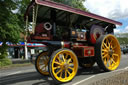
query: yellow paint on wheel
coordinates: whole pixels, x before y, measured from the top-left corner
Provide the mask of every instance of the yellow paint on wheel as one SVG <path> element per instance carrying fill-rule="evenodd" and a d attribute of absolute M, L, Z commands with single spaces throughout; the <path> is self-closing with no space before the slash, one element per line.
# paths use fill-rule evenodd
<path fill-rule="evenodd" d="M 37 55 L 37 59 L 36 64 L 37 62 L 36 66 L 37 64 L 37 70 L 43 75 L 49 75 L 48 68 L 48 60 L 49 62 L 48 52 L 45 52 L 41 53 L 38 57 Z"/>
<path fill-rule="evenodd" d="M 77 58 L 75 54 L 68 50 L 62 50 L 58 52 L 54 57 L 52 63 L 52 71 L 53 75 L 58 81 L 63 82 L 67 82 L 73 79 L 77 72 L 78 67 L 78 63 Z"/>
<path fill-rule="evenodd" d="M 102 52 L 101 51 L 102 59 L 103 60 L 105 67 L 106 65 L 106 68 L 110 70 L 114 70 L 117 69 L 118 65 L 119 67 L 121 55 L 120 45 L 118 41 L 113 35 L 110 34 L 106 36 L 102 42 L 101 50 Z"/>

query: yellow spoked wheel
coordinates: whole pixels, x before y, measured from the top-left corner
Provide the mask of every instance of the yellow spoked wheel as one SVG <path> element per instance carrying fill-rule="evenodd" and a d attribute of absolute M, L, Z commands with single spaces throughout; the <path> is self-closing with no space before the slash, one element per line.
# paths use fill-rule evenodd
<path fill-rule="evenodd" d="M 108 34 L 108 35 L 100 37 L 97 41 L 96 46 L 96 52 L 97 62 L 100 67 L 105 71 L 112 71 L 118 68 L 118 67 L 120 63 L 121 54 L 120 45 L 118 41 L 115 37 L 116 36 L 114 36 L 110 34 Z"/>
<path fill-rule="evenodd" d="M 49 64 L 49 71 L 51 75 L 52 78 L 58 83 L 62 83 L 70 81 L 74 78 L 77 72 L 78 68 L 78 61 L 76 56 L 71 50 L 67 49 L 60 49 L 56 51 L 52 54 Z"/>
<path fill-rule="evenodd" d="M 48 68 L 49 57 L 48 56 L 48 52 L 43 52 L 39 54 L 36 59 L 35 64 L 36 70 L 42 75 L 49 75 Z"/>

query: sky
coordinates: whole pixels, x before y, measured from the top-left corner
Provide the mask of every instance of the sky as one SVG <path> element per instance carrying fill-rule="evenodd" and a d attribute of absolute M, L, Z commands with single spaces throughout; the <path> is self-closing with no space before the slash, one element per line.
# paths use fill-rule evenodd
<path fill-rule="evenodd" d="M 116 26 L 118 27 L 113 31 L 116 33 L 128 33 L 128 0 L 87 0 L 84 2 L 84 6 L 92 13 L 93 13 L 109 18 L 120 22 L 124 25 L 120 26 Z"/>

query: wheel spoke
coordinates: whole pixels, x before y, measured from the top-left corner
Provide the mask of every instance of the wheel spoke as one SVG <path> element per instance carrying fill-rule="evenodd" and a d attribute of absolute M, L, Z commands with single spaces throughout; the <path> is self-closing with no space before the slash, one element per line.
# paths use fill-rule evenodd
<path fill-rule="evenodd" d="M 116 64 L 116 63 L 112 57 L 111 59 L 114 64 Z"/>
<path fill-rule="evenodd" d="M 60 63 L 55 61 L 54 63 L 60 65 L 62 64 Z"/>
<path fill-rule="evenodd" d="M 62 75 L 63 71 L 61 71 L 60 76 L 62 79 Z"/>
<path fill-rule="evenodd" d="M 65 61 L 64 55 L 63 54 L 62 56 L 64 63 Z"/>
<path fill-rule="evenodd" d="M 104 59 L 104 64 L 107 65 L 107 58 Z"/>
<path fill-rule="evenodd" d="M 46 60 L 49 61 L 49 57 L 47 55 Z"/>
<path fill-rule="evenodd" d="M 104 43 L 105 48 L 109 49 L 108 48 L 108 45 L 107 47 L 106 43 Z"/>
<path fill-rule="evenodd" d="M 109 59 L 110 58 L 106 57 L 106 65 L 108 63 L 109 65 Z"/>
<path fill-rule="evenodd" d="M 59 56 L 58 55 L 57 58 L 59 61 L 60 63 L 61 61 Z"/>
<path fill-rule="evenodd" d="M 108 39 L 106 39 L 106 43 L 108 44 L 108 48 L 110 48 L 110 43 Z"/>
<path fill-rule="evenodd" d="M 109 49 L 111 46 L 109 42 L 108 41 Z"/>
<path fill-rule="evenodd" d="M 109 64 L 109 68 L 112 68 L 112 64 L 113 65 L 110 59 Z"/>
<path fill-rule="evenodd" d="M 110 57 L 109 62 L 109 66 L 112 66 L 112 61 Z"/>
<path fill-rule="evenodd" d="M 61 71 L 62 73 L 62 69 L 61 69 L 55 74 L 58 75 Z"/>
<path fill-rule="evenodd" d="M 69 64 L 70 63 L 72 59 L 70 59 L 72 58 L 68 59 L 67 63 Z"/>
<path fill-rule="evenodd" d="M 68 63 L 68 65 L 75 65 L 72 63 Z"/>
<path fill-rule="evenodd" d="M 65 70 L 65 78 L 67 78 L 67 70 Z"/>
<path fill-rule="evenodd" d="M 65 58 L 67 59 L 68 58 L 68 54 L 66 54 Z"/>
<path fill-rule="evenodd" d="M 53 68 L 55 69 L 59 69 L 61 67 L 59 66 L 55 67 Z"/>
<path fill-rule="evenodd" d="M 115 56 L 119 57 L 119 55 L 115 53 L 112 55 Z"/>
<path fill-rule="evenodd" d="M 66 70 L 69 75 L 71 75 L 71 73 L 67 70 Z"/>
<path fill-rule="evenodd" d="M 69 66 L 68 68 L 72 70 L 73 70 L 73 68 Z"/>
<path fill-rule="evenodd" d="M 113 42 L 112 38 L 110 42 L 110 46 L 112 49 L 112 40 Z"/>
<path fill-rule="evenodd" d="M 110 44 L 111 44 L 113 40 L 111 38 L 110 40 Z"/>
<path fill-rule="evenodd" d="M 110 42 L 108 41 L 110 40 L 106 39 L 106 43 Z"/>
<path fill-rule="evenodd" d="M 102 49 L 102 51 L 107 52 L 109 51 L 106 49 Z"/>
<path fill-rule="evenodd" d="M 102 52 L 102 56 L 103 55 L 107 53 Z"/>
<path fill-rule="evenodd" d="M 41 69 L 43 69 L 47 66 L 43 65 L 45 66 L 41 67 Z"/>
<path fill-rule="evenodd" d="M 109 55 L 107 54 L 102 57 L 105 58 Z"/>

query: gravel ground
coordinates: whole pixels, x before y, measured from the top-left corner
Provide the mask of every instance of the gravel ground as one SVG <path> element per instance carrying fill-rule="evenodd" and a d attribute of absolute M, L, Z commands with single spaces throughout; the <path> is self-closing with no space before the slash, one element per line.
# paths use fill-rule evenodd
<path fill-rule="evenodd" d="M 128 70 L 126 70 L 124 71 L 118 72 L 114 75 L 108 78 L 103 79 L 95 82 L 91 84 L 88 85 L 128 85 Z"/>

